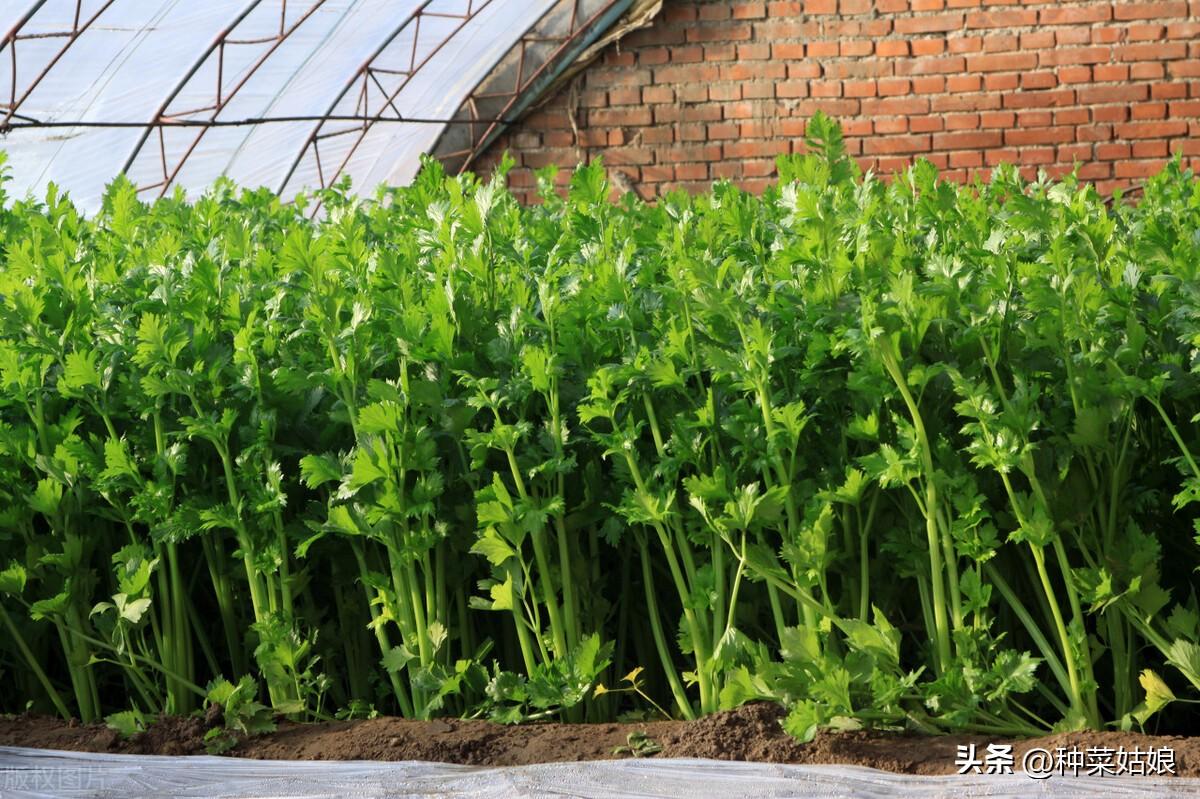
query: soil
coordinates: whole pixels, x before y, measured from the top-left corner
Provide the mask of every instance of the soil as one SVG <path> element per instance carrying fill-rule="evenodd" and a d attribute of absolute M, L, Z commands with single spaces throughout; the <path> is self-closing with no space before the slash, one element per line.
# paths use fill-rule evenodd
<path fill-rule="evenodd" d="M 690 722 L 670 721 L 600 724 L 536 723 L 507 727 L 484 721 L 445 720 L 415 721 L 394 718 L 303 724 L 281 722 L 276 732 L 244 740 L 227 754 L 234 756 L 261 759 L 428 761 L 485 766 L 503 766 L 631 757 L 613 750 L 626 744 L 630 733 L 643 732 L 662 748 L 654 757 L 718 759 L 801 764 L 849 764 L 908 774 L 931 775 L 957 773 L 955 762 L 958 745 L 976 743 L 981 754 L 989 743 L 1013 743 L 1017 769 L 1024 752 L 1036 745 L 1052 752 L 1058 747 L 1173 748 L 1176 776 L 1200 778 L 1200 738 L 1110 732 L 1064 734 L 1020 741 L 1002 741 L 975 735 L 929 737 L 865 731 L 820 734 L 812 743 L 800 745 L 780 728 L 781 709 L 771 704 L 753 704 Z M 175 755 L 205 754 L 203 735 L 219 718 L 162 717 L 145 732 L 125 739 L 102 724 L 83 725 L 42 716 L 0 717 L 0 745 L 108 753 Z"/>

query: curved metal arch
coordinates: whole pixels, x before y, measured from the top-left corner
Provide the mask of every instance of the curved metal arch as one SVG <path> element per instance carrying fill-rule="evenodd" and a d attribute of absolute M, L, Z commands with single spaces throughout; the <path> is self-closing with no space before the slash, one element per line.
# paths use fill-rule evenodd
<path fill-rule="evenodd" d="M 499 73 L 508 57 L 502 59 L 494 71 L 480 81 L 464 101 L 454 118 L 469 121 L 467 128 L 470 143 L 469 147 L 448 151 L 439 151 L 447 139 L 444 133 L 433 149 L 435 156 L 457 174 L 462 174 L 504 127 L 513 114 L 522 112 L 546 80 L 554 78 L 557 68 L 566 65 L 578 55 L 578 51 L 586 48 L 593 33 L 601 33 L 612 16 L 624 13 L 630 5 L 629 0 L 606 0 L 590 15 L 584 17 L 583 0 L 561 0 L 528 28 L 514 48 L 518 60 L 515 79 L 511 89 L 491 90 L 503 78 Z M 571 12 L 567 30 L 558 36 L 538 35 L 539 26 L 569 4 Z M 541 63 L 528 70 L 527 52 L 532 45 L 548 43 L 556 45 Z M 484 120 L 479 110 L 480 102 L 504 99 L 504 103 L 499 112 L 489 112 Z M 456 165 L 452 164 L 456 159 L 462 159 Z M 483 126 L 481 134 L 477 126 Z"/>
<path fill-rule="evenodd" d="M 264 0 L 250 0 L 240 12 L 215 38 L 205 51 L 197 58 L 160 105 L 125 161 L 122 171 L 129 172 L 152 134 L 157 131 L 159 139 L 158 155 L 162 170 L 162 180 L 157 183 L 137 187 L 139 192 L 159 188 L 159 197 L 163 197 L 209 129 L 203 126 L 172 168 L 168 162 L 163 131 L 177 118 L 208 111 L 208 121 L 214 121 L 259 69 L 292 34 L 324 4 L 327 0 L 314 0 L 311 6 L 291 24 L 286 24 L 287 0 L 280 0 L 280 21 L 278 33 L 274 37 L 238 40 L 233 37 L 239 27 Z M 215 90 L 211 104 L 169 115 L 168 111 L 172 102 L 181 94 L 215 53 L 218 60 Z M 232 45 L 268 44 L 267 48 L 249 68 L 244 76 L 226 91 L 223 84 L 225 48 Z"/>
<path fill-rule="evenodd" d="M 0 120 L 0 130 L 4 130 L 16 115 L 18 110 L 67 51 L 80 37 L 116 0 L 106 0 L 101 7 L 81 23 L 83 0 L 75 0 L 75 10 L 71 28 L 21 35 L 22 31 L 45 5 L 48 0 L 37 0 L 0 42 L 0 52 L 7 47 L 10 53 L 12 75 L 7 103 L 0 103 L 4 115 Z M 44 66 L 18 97 L 18 59 L 16 50 L 18 41 L 39 38 L 66 38 L 66 42 Z"/>
<path fill-rule="evenodd" d="M 353 88 L 361 84 L 358 103 L 362 109 L 362 126 L 330 132 L 322 132 L 328 121 L 324 120 L 315 125 L 279 184 L 278 193 L 282 194 L 311 148 L 315 160 L 320 188 L 326 188 L 334 183 L 374 124 L 383 119 L 389 107 L 400 120 L 403 116 L 395 106 L 395 99 L 419 70 L 451 39 L 490 4 L 493 0 L 468 0 L 466 10 L 461 14 L 427 11 L 433 0 L 425 0 L 398 24 L 391 33 L 347 81 L 330 105 L 324 116 L 332 116 L 340 104 Z M 416 58 L 422 17 L 456 19 L 460 22 L 418 62 Z M 319 149 L 321 140 L 357 132 L 357 137 L 338 166 L 326 180 Z M 413 44 L 406 69 L 390 70 L 374 65 L 400 35 L 414 25 Z M 375 72 L 404 75 L 402 82 L 390 93 L 385 90 L 375 76 Z M 372 81 L 384 96 L 378 112 L 372 114 L 368 106 L 370 85 Z"/>

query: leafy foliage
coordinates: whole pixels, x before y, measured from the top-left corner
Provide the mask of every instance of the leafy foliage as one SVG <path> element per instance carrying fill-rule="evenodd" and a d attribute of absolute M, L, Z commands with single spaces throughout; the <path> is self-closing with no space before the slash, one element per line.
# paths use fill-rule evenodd
<path fill-rule="evenodd" d="M 1147 183 L 1137 204 L 1105 200 L 1077 179 L 1024 181 L 1007 165 L 972 187 L 943 183 L 924 161 L 887 181 L 859 172 L 831 119 L 810 120 L 806 154 L 779 160 L 780 183 L 757 198 L 722 183 L 703 195 L 611 202 L 602 164 L 578 168 L 563 197 L 543 174 L 543 204 L 521 208 L 496 180 L 447 176 L 430 161 L 411 185 L 358 200 L 337 189 L 291 203 L 222 182 L 201 198 L 143 202 L 128 180 L 114 181 L 96 218 L 85 219 L 58 190 L 0 206 L 0 668 L 16 682 L 1 701 L 136 729 L 158 713 L 222 708 L 214 750 L 273 725 L 276 713 L 300 719 L 398 714 L 599 720 L 653 711 L 687 718 L 760 699 L 785 703 L 794 735 L 865 726 L 1013 734 L 1108 725 L 1189 728 L 1200 683 L 1200 611 L 1194 589 L 1200 539 L 1200 189 L 1177 161 Z"/>

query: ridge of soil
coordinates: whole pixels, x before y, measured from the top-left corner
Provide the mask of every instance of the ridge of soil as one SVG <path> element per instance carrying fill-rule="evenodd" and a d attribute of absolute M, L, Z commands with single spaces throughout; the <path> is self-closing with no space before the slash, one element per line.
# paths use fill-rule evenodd
<path fill-rule="evenodd" d="M 613 751 L 626 744 L 629 733 L 643 732 L 663 748 L 657 757 L 732 760 L 798 764 L 838 764 L 864 766 L 904 774 L 925 775 L 956 774 L 957 746 L 975 743 L 982 754 L 989 743 L 1012 743 L 1018 771 L 1023 753 L 1036 745 L 1052 752 L 1058 747 L 1173 748 L 1177 777 L 1200 777 L 1200 737 L 1156 736 L 1116 732 L 1069 733 L 1024 740 L 995 739 L 977 735 L 921 736 L 871 731 L 823 732 L 810 744 L 800 744 L 780 728 L 782 709 L 772 704 L 754 703 L 693 721 L 586 724 L 540 723 L 506 726 L 486 721 L 450 719 L 418 721 L 393 718 L 301 724 L 281 721 L 278 731 L 244 740 L 227 754 L 252 759 L 307 760 L 416 760 L 480 766 L 506 766 L 607 759 L 631 756 Z M 220 719 L 164 716 L 144 732 L 125 739 L 100 722 L 86 725 L 54 718 L 28 715 L 0 718 L 0 745 L 119 754 L 184 755 L 205 754 L 203 734 Z"/>

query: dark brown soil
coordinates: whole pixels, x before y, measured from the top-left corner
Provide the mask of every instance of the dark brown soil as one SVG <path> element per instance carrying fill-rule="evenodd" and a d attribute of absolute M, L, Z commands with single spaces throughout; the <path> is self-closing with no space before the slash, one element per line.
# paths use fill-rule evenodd
<path fill-rule="evenodd" d="M 811 744 L 800 745 L 779 727 L 781 709 L 769 704 L 753 704 L 691 722 L 662 721 L 641 723 L 581 725 L 550 723 L 503 726 L 484 721 L 438 720 L 423 722 L 392 718 L 313 724 L 281 723 L 278 732 L 242 741 L 229 755 L 261 759 L 350 760 L 414 760 L 497 766 L 605 759 L 630 756 L 614 754 L 632 732 L 644 732 L 663 749 L 657 756 L 806 764 L 852 764 L 902 773 L 928 775 L 955 773 L 956 746 L 975 742 L 981 750 L 998 740 L 975 735 L 925 737 L 873 732 L 823 733 Z M 180 755 L 204 753 L 203 735 L 214 719 L 164 717 L 146 731 L 125 740 L 102 724 L 82 725 L 44 717 L 24 716 L 0 719 L 0 745 L 111 753 Z M 1175 753 L 1176 775 L 1200 778 L 1200 738 L 1152 736 L 1109 732 L 1067 734 L 1013 742 L 1018 769 L 1022 754 L 1034 745 L 1053 751 L 1058 747 L 1170 747 Z"/>

